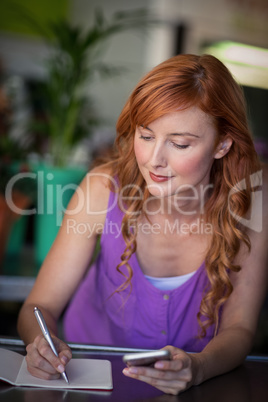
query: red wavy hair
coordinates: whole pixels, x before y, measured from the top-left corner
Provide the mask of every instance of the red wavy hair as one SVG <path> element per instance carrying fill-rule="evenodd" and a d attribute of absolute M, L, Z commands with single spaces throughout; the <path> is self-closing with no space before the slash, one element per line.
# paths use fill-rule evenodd
<path fill-rule="evenodd" d="M 205 259 L 207 273 L 210 284 L 209 288 L 205 290 L 198 315 L 198 319 L 202 330 L 200 336 L 205 336 L 207 327 L 215 323 L 215 334 L 218 330 L 220 310 L 224 303 L 231 294 L 233 289 L 229 276 L 231 271 L 237 272 L 242 268 L 234 264 L 234 260 L 239 250 L 242 240 L 250 248 L 250 241 L 245 228 L 237 220 L 232 214 L 242 217 L 246 215 L 250 208 L 251 202 L 251 192 L 250 175 L 259 170 L 260 166 L 255 150 L 247 121 L 245 100 L 242 90 L 223 63 L 211 55 L 195 55 L 185 54 L 170 58 L 154 68 L 140 81 L 131 94 L 119 117 L 117 124 L 116 152 L 110 164 L 113 174 L 119 178 L 119 191 L 130 183 L 136 185 L 129 188 L 128 192 L 124 190 L 124 195 L 134 200 L 127 205 L 127 212 L 122 220 L 123 236 L 126 243 L 126 247 L 117 268 L 127 279 L 117 291 L 123 290 L 130 284 L 133 273 L 128 261 L 136 249 L 136 232 L 128 230 L 128 221 L 137 218 L 137 212 L 141 213 L 143 209 L 143 204 L 148 194 L 144 180 L 137 165 L 134 152 L 134 134 L 137 125 L 147 125 L 156 119 L 168 113 L 194 106 L 198 107 L 204 112 L 213 117 L 217 129 L 219 142 L 228 137 L 233 141 L 230 151 L 222 159 L 215 159 L 212 167 L 210 180 L 213 185 L 213 189 L 205 207 L 205 220 L 213 225 L 213 231 L 212 240 Z M 228 197 L 231 189 L 238 185 L 244 178 L 247 183 L 246 189 L 235 192 L 228 202 Z M 141 201 L 136 186 L 144 191 L 144 197 Z M 128 276 L 122 270 L 123 265 L 127 267 Z"/>

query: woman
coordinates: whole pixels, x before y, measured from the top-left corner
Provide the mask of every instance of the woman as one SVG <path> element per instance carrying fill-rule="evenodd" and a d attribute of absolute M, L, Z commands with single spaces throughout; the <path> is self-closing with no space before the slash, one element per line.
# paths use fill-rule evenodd
<path fill-rule="evenodd" d="M 147 348 L 169 348 L 173 360 L 157 362 L 154 367 L 125 368 L 123 374 L 147 382 L 167 393 L 176 394 L 207 379 L 232 369 L 241 363 L 251 348 L 261 306 L 265 296 L 267 280 L 267 219 L 263 218 L 264 225 L 260 228 L 260 208 L 256 208 L 258 197 L 252 197 L 253 190 L 264 193 L 261 187 L 261 170 L 248 128 L 242 92 L 224 65 L 212 56 L 179 55 L 168 60 L 156 67 L 144 77 L 134 90 L 120 115 L 117 126 L 116 150 L 111 160 L 94 169 L 83 181 L 71 201 L 58 236 L 41 269 L 33 289 L 21 310 L 18 323 L 19 333 L 27 345 L 28 370 L 34 375 L 43 378 L 54 378 L 62 372 L 71 357 L 71 351 L 65 343 L 57 339 L 57 321 L 71 299 L 64 320 L 65 338 L 69 341 Z M 33 315 L 33 306 L 40 306 L 55 337 L 60 357 L 55 357 L 42 337 Z M 97 261 L 87 273 L 97 238 L 101 233 L 101 249 Z"/>

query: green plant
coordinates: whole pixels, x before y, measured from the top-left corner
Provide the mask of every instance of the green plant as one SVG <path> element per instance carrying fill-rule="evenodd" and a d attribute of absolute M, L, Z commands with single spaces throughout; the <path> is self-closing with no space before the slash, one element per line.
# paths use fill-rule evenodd
<path fill-rule="evenodd" d="M 23 137 L 18 139 L 14 134 L 12 136 L 12 127 L 14 130 L 14 123 L 12 119 L 14 111 L 14 105 L 11 94 L 1 84 L 0 89 L 0 195 L 1 199 L 5 197 L 6 188 L 13 176 L 19 173 L 25 173 L 31 171 L 27 163 L 27 157 L 29 150 L 29 145 L 26 138 Z M 13 193 L 20 194 L 24 197 L 26 197 L 30 200 L 34 200 L 36 196 L 36 181 L 22 174 L 19 180 L 17 180 L 12 188 Z M 0 79 L 3 80 L 3 74 L 0 69 Z"/>
<path fill-rule="evenodd" d="M 148 17 L 146 10 L 139 10 L 128 12 L 117 12 L 108 21 L 99 8 L 95 13 L 93 25 L 85 30 L 81 27 L 72 25 L 67 21 L 60 21 L 51 25 L 47 31 L 47 38 L 53 40 L 54 50 L 52 56 L 47 60 L 46 69 L 47 74 L 46 79 L 41 85 L 44 108 L 44 118 L 34 123 L 32 129 L 46 144 L 46 150 L 51 156 L 54 165 L 63 166 L 67 164 L 70 153 L 74 146 L 85 137 L 89 137 L 93 128 L 98 122 L 92 101 L 89 96 L 84 93 L 85 84 L 94 79 L 96 73 L 110 77 L 118 73 L 120 69 L 105 64 L 100 61 L 105 51 L 103 44 L 115 34 L 131 29 L 144 27 Z"/>

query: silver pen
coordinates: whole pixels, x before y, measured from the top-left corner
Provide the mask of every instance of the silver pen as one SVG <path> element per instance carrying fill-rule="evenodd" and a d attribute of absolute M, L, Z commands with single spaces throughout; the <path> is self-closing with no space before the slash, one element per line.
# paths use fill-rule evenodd
<path fill-rule="evenodd" d="M 47 326 L 43 316 L 39 308 L 35 307 L 34 308 L 34 313 L 43 335 L 49 344 L 52 350 L 57 357 L 58 357 L 58 354 L 54 344 Z M 68 383 L 69 385 L 69 381 L 66 373 L 65 370 L 62 374 L 63 377 L 67 384 Z"/>

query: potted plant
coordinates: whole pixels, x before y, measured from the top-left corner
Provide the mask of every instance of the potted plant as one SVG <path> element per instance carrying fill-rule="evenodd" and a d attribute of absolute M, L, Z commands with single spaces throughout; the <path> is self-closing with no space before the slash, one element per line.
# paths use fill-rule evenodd
<path fill-rule="evenodd" d="M 144 10 L 139 10 L 128 12 L 116 12 L 108 21 L 99 8 L 95 13 L 92 26 L 84 30 L 82 26 L 74 26 L 68 21 L 59 21 L 50 25 L 47 37 L 53 45 L 53 51 L 51 56 L 46 62 L 46 78 L 39 88 L 42 94 L 43 110 L 42 119 L 34 122 L 32 127 L 34 138 L 38 140 L 38 147 L 41 157 L 41 164 L 36 168 L 42 178 L 44 198 L 43 208 L 38 213 L 36 221 L 36 246 L 37 262 L 41 264 L 53 242 L 55 238 L 61 222 L 62 212 L 67 205 L 72 193 L 70 189 L 71 184 L 77 185 L 85 174 L 88 167 L 75 166 L 72 157 L 76 146 L 84 139 L 90 136 L 93 128 L 98 122 L 92 101 L 84 91 L 86 84 L 92 81 L 96 73 L 110 77 L 117 73 L 120 69 L 106 65 L 100 61 L 104 51 L 103 43 L 113 36 L 126 30 L 144 27 L 148 16 Z M 61 200 L 57 199 L 59 186 L 63 189 L 60 193 Z M 63 191 L 68 186 L 69 191 Z"/>

